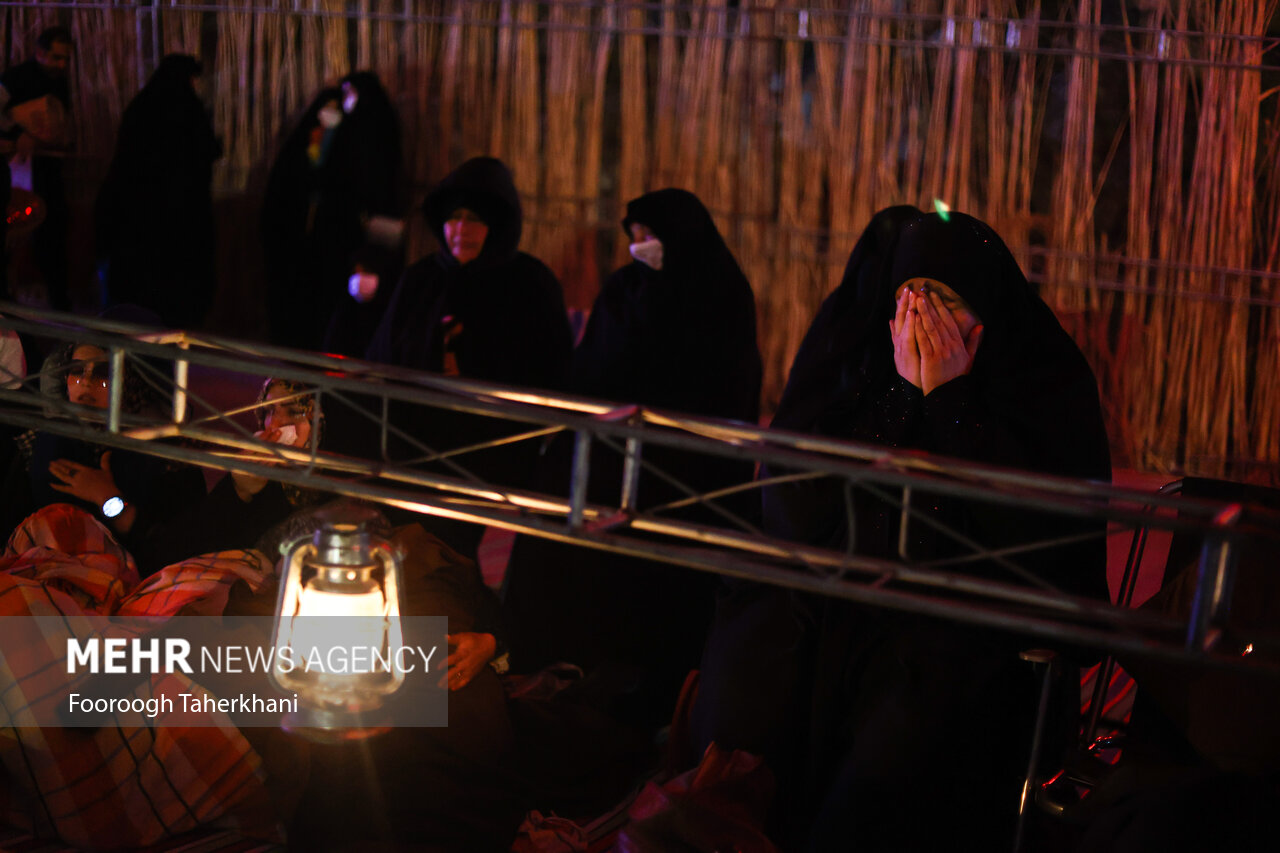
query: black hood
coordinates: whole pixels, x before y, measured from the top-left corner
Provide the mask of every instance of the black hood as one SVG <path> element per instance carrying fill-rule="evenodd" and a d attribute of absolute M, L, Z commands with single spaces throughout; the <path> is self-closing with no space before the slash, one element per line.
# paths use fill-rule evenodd
<path fill-rule="evenodd" d="M 465 162 L 442 180 L 427 196 L 423 205 L 424 216 L 441 246 L 445 246 L 443 226 L 449 214 L 460 207 L 472 210 L 485 222 L 489 230 L 480 256 L 469 265 L 487 266 L 509 260 L 516 254 L 522 231 L 522 214 L 519 198 L 511 172 L 500 160 L 490 157 L 477 157 Z M 451 258 L 446 248 L 441 253 Z"/>
<path fill-rule="evenodd" d="M 195 94 L 191 84 L 192 78 L 200 76 L 203 71 L 203 64 L 193 56 L 182 54 L 169 54 L 164 56 L 142 90 L 187 93 Z"/>
<path fill-rule="evenodd" d="M 703 267 L 731 266 L 736 269 L 737 265 L 722 238 L 709 211 L 693 193 L 677 188 L 667 188 L 648 193 L 628 202 L 626 216 L 622 223 L 624 230 L 629 232 L 630 226 L 638 223 L 647 226 L 663 244 L 663 269 L 677 274 Z"/>
<path fill-rule="evenodd" d="M 886 324 L 893 294 L 884 284 L 902 228 L 925 214 L 913 206 L 899 205 L 876 212 L 852 250 L 839 286 L 824 300 L 793 359 L 784 393 L 771 426 L 799 431 L 817 431 L 817 422 L 834 400 L 854 396 L 866 374 L 888 369 L 885 363 L 892 364 L 892 352 L 885 353 L 869 344 Z"/>

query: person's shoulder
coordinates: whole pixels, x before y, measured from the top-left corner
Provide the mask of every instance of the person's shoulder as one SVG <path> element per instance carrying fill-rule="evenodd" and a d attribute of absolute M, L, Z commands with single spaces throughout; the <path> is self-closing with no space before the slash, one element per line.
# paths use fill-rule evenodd
<path fill-rule="evenodd" d="M 597 304 L 629 303 L 651 300 L 656 295 L 661 295 L 662 291 L 657 291 L 647 286 L 652 280 L 647 267 L 637 262 L 626 264 L 612 272 L 602 284 L 596 300 Z"/>
<path fill-rule="evenodd" d="M 18 63 L 20 64 L 11 65 L 0 72 L 0 86 L 4 87 L 8 93 L 11 104 L 20 93 L 19 91 L 25 75 L 25 71 L 23 67 L 26 63 Z"/>
<path fill-rule="evenodd" d="M 622 289 L 639 287 L 643 285 L 646 279 L 647 267 L 637 262 L 629 262 L 618 268 L 609 274 L 602 286 L 602 291 L 606 289 Z"/>
<path fill-rule="evenodd" d="M 513 256 L 510 264 L 514 267 L 523 271 L 535 271 L 544 276 L 552 278 L 556 278 L 554 272 L 542 261 L 538 258 L 532 255 L 522 251 L 517 251 Z"/>
<path fill-rule="evenodd" d="M 0 81 L 26 76 L 37 70 L 35 59 L 28 59 L 26 60 L 9 66 L 0 73 Z"/>
<path fill-rule="evenodd" d="M 11 66 L 0 74 L 0 83 L 9 93 L 9 103 L 10 107 L 50 94 L 53 90 L 51 81 L 34 59 L 29 59 L 21 63 Z"/>
<path fill-rule="evenodd" d="M 445 271 L 438 257 L 438 253 L 433 252 L 408 265 L 400 276 L 400 285 L 408 287 L 417 288 L 428 287 L 442 278 Z"/>
<path fill-rule="evenodd" d="M 511 281 L 520 283 L 522 289 L 529 293 L 529 286 L 533 284 L 533 290 L 549 297 L 553 296 L 563 299 L 563 289 L 558 277 L 551 268 L 538 258 L 524 252 L 518 252 L 512 257 L 508 267 Z"/>

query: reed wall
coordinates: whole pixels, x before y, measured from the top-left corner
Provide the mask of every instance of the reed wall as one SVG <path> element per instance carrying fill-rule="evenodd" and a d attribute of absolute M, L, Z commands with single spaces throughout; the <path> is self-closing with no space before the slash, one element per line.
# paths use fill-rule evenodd
<path fill-rule="evenodd" d="M 43 25 L 69 22 L 79 43 L 75 76 L 80 158 L 91 166 L 109 157 L 117 118 L 161 53 L 197 52 L 212 70 L 212 112 L 228 151 L 216 178 L 222 194 L 253 194 L 282 131 L 322 84 L 358 67 L 377 70 L 401 109 L 410 177 L 416 194 L 468 156 L 491 153 L 510 163 L 526 203 L 525 247 L 561 274 L 570 304 L 587 309 L 603 274 L 626 257 L 618 221 L 624 201 L 647 190 L 675 184 L 695 191 L 711 208 L 757 291 L 768 408 L 781 393 L 789 363 L 819 302 L 837 283 L 849 249 L 872 212 L 888 204 L 945 202 L 994 223 L 1098 372 L 1118 462 L 1146 470 L 1280 482 L 1280 146 L 1272 33 L 1277 0 L 740 0 L 656 0 L 652 2 L 471 0 L 117 0 L 117 2 L 0 2 L 0 41 L 14 62 Z"/>

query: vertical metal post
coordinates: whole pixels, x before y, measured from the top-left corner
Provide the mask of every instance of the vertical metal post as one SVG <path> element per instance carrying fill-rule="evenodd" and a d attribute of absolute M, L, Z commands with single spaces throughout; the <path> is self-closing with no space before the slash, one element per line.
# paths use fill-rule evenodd
<path fill-rule="evenodd" d="M 322 399 L 323 391 L 318 386 L 315 390 L 315 397 L 311 412 L 311 430 L 308 445 L 310 452 L 310 459 L 307 473 L 314 472 L 317 461 L 318 449 L 321 436 L 320 432 L 323 415 L 322 410 Z"/>
<path fill-rule="evenodd" d="M 1102 718 L 1102 710 L 1115 668 L 1116 661 L 1112 655 L 1107 655 L 1099 665 L 1097 670 L 1089 704 L 1089 712 L 1081 736 L 1081 743 L 1087 747 L 1097 736 L 1097 731 Z M 1134 530 L 1116 604 L 1121 607 L 1128 607 L 1132 599 L 1142 561 L 1148 534 L 1148 528 L 1144 526 Z"/>
<path fill-rule="evenodd" d="M 1114 655 L 1108 655 L 1099 666 L 1089 705 L 1089 713 L 1080 741 L 1087 749 L 1098 736 L 1098 731 L 1102 718 L 1104 704 L 1116 666 Z M 1134 531 L 1116 604 L 1126 609 L 1131 606 L 1144 556 L 1150 528 L 1145 524 Z M 1162 485 L 1157 493 L 1161 495 L 1181 494 L 1183 479 Z M 1156 507 L 1148 506 L 1145 510 L 1153 516 L 1157 513 Z"/>
<path fill-rule="evenodd" d="M 589 462 L 591 435 L 585 431 L 580 430 L 575 433 L 575 442 L 572 472 L 569 515 L 568 521 L 571 528 L 576 529 L 582 526 L 589 474 Z"/>
<path fill-rule="evenodd" d="M 1186 636 L 1186 648 L 1198 650 L 1205 648 L 1206 640 L 1221 604 L 1223 591 L 1228 582 L 1227 575 L 1231 573 L 1234 555 L 1229 542 L 1223 540 L 1216 542 L 1206 542 L 1202 548 L 1199 562 L 1196 589 Z"/>
<path fill-rule="evenodd" d="M 625 446 L 625 450 L 621 502 L 621 510 L 626 511 L 633 510 L 636 506 L 638 491 L 640 468 L 641 442 L 636 438 L 627 438 Z"/>
<path fill-rule="evenodd" d="M 161 31 L 159 0 L 154 0 L 151 9 L 151 25 L 152 29 L 151 36 L 151 54 L 150 59 L 152 69 L 158 67 L 160 57 L 162 56 L 162 52 L 160 29 Z"/>
<path fill-rule="evenodd" d="M 1211 626 L 1224 621 L 1234 583 L 1236 555 L 1228 530 L 1238 522 L 1244 510 L 1240 504 L 1233 504 L 1219 513 L 1213 520 L 1214 527 L 1223 530 L 1209 535 L 1202 548 L 1199 562 L 1196 589 L 1187 631 L 1186 646 L 1189 650 L 1205 649 Z"/>
<path fill-rule="evenodd" d="M 120 430 L 121 408 L 123 399 L 124 361 L 125 355 L 124 350 L 117 346 L 110 348 L 109 383 L 108 432 L 118 434 Z"/>
<path fill-rule="evenodd" d="M 380 438 L 380 448 L 381 458 L 383 462 L 389 462 L 388 439 L 389 409 L 390 402 L 388 397 L 384 396 L 381 401 Z"/>
<path fill-rule="evenodd" d="M 912 487 L 908 485 L 903 487 L 903 492 L 898 543 L 898 556 L 904 561 L 910 561 L 908 544 L 910 511 L 912 493 Z"/>
<path fill-rule="evenodd" d="M 1028 809 L 1034 798 L 1033 790 L 1037 782 L 1044 731 L 1048 715 L 1055 654 L 1051 650 L 1037 649 L 1023 652 L 1019 656 L 1024 660 L 1029 662 L 1043 675 L 1027 770 L 1021 794 L 1013 849 L 1014 853 L 1021 853 L 1025 832 Z"/>
<path fill-rule="evenodd" d="M 188 399 L 187 392 L 189 377 L 189 362 L 185 358 L 174 361 L 174 383 L 175 389 L 173 399 L 173 419 L 175 424 L 180 424 L 185 421 Z M 189 349 L 189 344 L 185 339 L 178 343 L 179 350 L 185 351 Z"/>
<path fill-rule="evenodd" d="M 140 89 L 146 80 L 145 71 L 145 61 L 144 57 L 145 47 L 143 20 L 145 13 L 143 6 L 139 4 L 135 8 L 135 35 L 137 48 L 136 59 L 137 85 Z"/>
<path fill-rule="evenodd" d="M 857 550 L 857 518 L 853 495 L 853 490 L 856 484 L 853 480 L 846 480 L 844 484 L 844 495 L 847 533 L 846 554 L 851 557 Z"/>

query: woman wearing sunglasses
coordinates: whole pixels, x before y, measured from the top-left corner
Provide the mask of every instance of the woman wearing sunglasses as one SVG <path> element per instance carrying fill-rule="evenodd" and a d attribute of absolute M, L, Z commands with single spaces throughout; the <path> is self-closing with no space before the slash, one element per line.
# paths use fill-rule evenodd
<path fill-rule="evenodd" d="M 203 499 L 206 489 L 199 469 L 123 449 L 107 449 L 91 441 L 43 431 L 31 431 L 18 438 L 20 453 L 7 474 L 1 514 L 6 533 L 31 512 L 54 503 L 66 503 L 80 507 L 103 523 L 130 552 L 140 559 L 151 530 Z M 106 351 L 90 343 L 67 346 L 52 357 L 45 373 L 63 377 L 46 390 L 64 402 L 60 409 L 83 420 L 100 420 L 110 400 L 110 377 Z M 122 402 L 123 412 L 139 415 L 147 407 L 146 387 L 139 377 L 126 366 Z M 157 567 L 139 566 L 144 574 Z"/>

